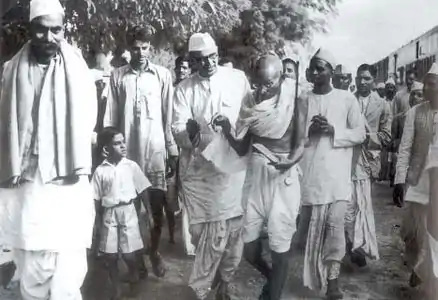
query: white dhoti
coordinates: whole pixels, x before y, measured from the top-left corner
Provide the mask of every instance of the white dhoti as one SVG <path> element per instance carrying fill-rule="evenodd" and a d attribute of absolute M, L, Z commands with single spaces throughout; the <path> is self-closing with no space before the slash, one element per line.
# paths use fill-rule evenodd
<path fill-rule="evenodd" d="M 196 245 L 196 256 L 192 272 L 189 281 L 189 285 L 195 292 L 198 298 L 202 300 L 207 297 L 217 272 L 218 272 L 222 281 L 229 283 L 237 269 L 240 263 L 243 251 L 243 242 L 241 237 L 243 217 L 228 219 L 228 220 L 195 224 L 190 226 L 190 232 L 192 236 L 192 242 Z"/>
<path fill-rule="evenodd" d="M 297 165 L 285 172 L 281 172 L 275 169 L 275 167 L 268 165 L 269 161 L 261 154 L 253 153 L 249 164 L 243 192 L 244 198 L 244 206 L 246 203 L 246 210 L 243 234 L 243 239 L 245 243 L 251 242 L 261 237 L 263 227 L 266 226 L 269 239 L 269 245 L 271 250 L 278 253 L 283 253 L 288 251 L 290 247 L 292 238 L 296 230 L 296 219 L 298 215 L 300 207 L 300 187 Z"/>
<path fill-rule="evenodd" d="M 17 265 L 17 277 L 20 281 L 22 295 L 25 300 L 45 300 L 49 298 L 57 300 L 81 300 L 80 290 L 87 271 L 86 248 L 91 246 L 92 235 L 94 223 L 95 210 L 91 187 L 86 176 L 81 176 L 80 181 L 74 184 L 62 185 L 41 183 L 41 178 L 37 177 L 35 182 L 26 182 L 16 189 L 0 189 L 0 197 L 11 197 L 11 201 L 14 201 L 13 215 L 10 216 L 7 233 L 8 237 L 8 244 L 14 248 L 14 260 Z"/>
<path fill-rule="evenodd" d="M 19 250 L 15 253 L 19 271 L 21 269 L 21 279 L 20 284 L 21 294 L 24 300 L 44 300 L 49 299 L 49 294 L 51 300 L 81 300 L 82 298 L 80 289 L 87 273 L 87 260 L 86 249 L 79 250 L 55 252 L 45 251 L 29 251 Z"/>
<path fill-rule="evenodd" d="M 379 259 L 378 247 L 375 227 L 374 214 L 371 195 L 371 183 L 369 179 L 364 179 L 362 180 L 353 180 L 353 189 L 352 198 L 347 207 L 345 218 L 345 227 L 348 239 L 352 244 L 352 251 L 356 251 L 372 259 Z"/>
<path fill-rule="evenodd" d="M 302 206 L 300 226 L 307 226 L 303 223 L 308 223 L 308 233 L 304 264 L 304 285 L 313 290 L 321 290 L 326 284 L 328 279 L 333 279 L 338 278 L 340 270 L 340 264 L 345 254 L 345 244 L 344 219 L 347 203 L 347 201 L 337 201 L 330 204 L 322 205 Z"/>

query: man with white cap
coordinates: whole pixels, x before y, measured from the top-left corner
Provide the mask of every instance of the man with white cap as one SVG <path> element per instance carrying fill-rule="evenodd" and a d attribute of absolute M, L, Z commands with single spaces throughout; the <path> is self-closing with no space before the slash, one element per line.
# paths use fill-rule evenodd
<path fill-rule="evenodd" d="M 347 91 L 352 81 L 352 72 L 345 67 L 344 65 L 340 64 L 338 65 L 337 65 L 334 72 L 333 81 L 333 87 L 339 89 L 345 90 Z"/>
<path fill-rule="evenodd" d="M 2 149 L 0 156 L 0 198 L 13 200 L 15 207 L 11 219 L 12 223 L 11 242 L 15 249 L 23 299 L 33 299 L 77 300 L 82 299 L 80 289 L 87 271 L 87 261 L 86 250 L 91 244 L 95 213 L 92 193 L 88 178 L 91 168 L 91 139 L 96 120 L 97 106 L 96 91 L 91 73 L 79 52 L 64 40 L 64 11 L 58 0 L 33 0 L 30 4 L 30 27 L 31 39 L 5 66 L 2 78 L 2 88 L 0 103 L 0 141 Z"/>
<path fill-rule="evenodd" d="M 438 65 L 433 64 L 431 69 L 426 75 L 424 81 L 424 102 L 418 104 L 407 112 L 402 138 L 399 148 L 396 171 L 395 185 L 393 197 L 396 204 L 401 207 L 406 202 L 405 212 L 401 229 L 401 234 L 405 244 L 405 260 L 412 273 L 411 274 L 410 284 L 414 286 L 418 284 L 420 279 L 424 280 L 427 276 L 420 264 L 424 255 L 423 248 L 426 237 L 425 224 L 427 213 L 429 209 L 429 172 L 423 171 L 426 165 L 430 145 L 433 139 L 433 120 L 432 103 L 437 97 L 434 93 L 436 92 L 438 84 Z M 416 88 L 414 84 L 411 88 Z"/>
<path fill-rule="evenodd" d="M 113 71 L 110 82 L 110 88 L 104 120 L 104 126 L 114 126 L 123 132 L 126 140 L 127 152 L 127 157 L 138 164 L 153 185 L 149 190 L 150 197 L 150 205 L 154 221 L 151 230 L 151 240 L 150 259 L 154 274 L 158 277 L 164 277 L 165 269 L 159 250 L 159 245 L 164 217 L 163 210 L 165 210 L 168 219 L 172 225 L 174 216 L 168 208 L 166 196 L 167 185 L 166 180 L 166 168 L 176 171 L 178 156 L 178 149 L 171 132 L 171 127 L 173 100 L 173 85 L 171 73 L 168 69 L 154 64 L 148 58 L 150 46 L 150 34 L 147 29 L 136 25 L 127 32 L 127 40 L 131 55 L 130 63 Z M 142 205 L 138 202 L 138 208 Z M 149 204 L 144 203 L 145 208 Z"/>
<path fill-rule="evenodd" d="M 175 138 L 181 150 L 180 169 L 181 196 L 188 212 L 192 240 L 196 247 L 196 257 L 189 283 L 199 299 L 206 299 L 211 288 L 219 286 L 216 299 L 229 299 L 228 286 L 241 260 L 243 245 L 241 234 L 243 220 L 242 189 L 246 172 L 246 164 L 237 154 L 228 141 L 212 121 L 220 114 L 227 117 L 233 126 L 236 122 L 242 102 L 252 96 L 249 83 L 244 73 L 239 70 L 218 66 L 218 48 L 212 37 L 207 33 L 194 33 L 189 40 L 189 51 L 194 62 L 197 73 L 180 83 L 175 92 L 173 123 L 172 127 Z"/>
<path fill-rule="evenodd" d="M 391 140 L 390 130 L 391 118 L 390 109 L 386 102 L 376 93 L 372 91 L 376 74 L 376 70 L 373 66 L 366 64 L 362 64 L 357 71 L 356 83 L 358 87 L 356 95 L 361 111 L 361 117 L 364 121 L 367 134 L 367 139 L 361 144 L 355 147 L 353 154 L 353 168 L 352 175 L 353 187 L 352 198 L 347 208 L 347 212 L 345 218 L 345 225 L 347 240 L 347 252 L 350 256 L 351 262 L 357 264 L 360 268 L 366 265 L 366 257 L 373 259 L 379 259 L 371 194 L 371 180 L 379 177 L 380 163 L 380 152 L 383 146 L 388 146 Z"/>
<path fill-rule="evenodd" d="M 403 128 L 405 121 L 407 112 L 400 116 L 400 122 L 398 122 L 392 126 L 392 151 L 393 151 L 391 171 L 391 178 L 393 185 L 394 183 L 395 175 L 396 171 L 397 159 L 397 153 L 396 149 L 399 149 L 399 147 L 403 133 Z M 416 81 L 412 84 L 409 102 L 411 108 L 424 101 L 423 92 L 423 87 L 424 87 L 423 83 Z"/>
<path fill-rule="evenodd" d="M 429 172 L 430 199 L 427 216 L 426 244 L 428 248 L 426 253 L 427 255 L 425 260 L 427 268 L 427 279 L 425 286 L 427 300 L 436 300 L 438 293 L 438 214 L 438 185 L 435 183 L 438 182 L 438 98 L 438 65 L 434 64 L 425 79 L 425 97 L 429 102 L 433 117 L 433 129 L 432 140 L 429 151 L 428 160 L 425 170 Z"/>
<path fill-rule="evenodd" d="M 416 69 L 410 69 L 406 71 L 405 81 L 407 86 L 397 92 L 392 105 L 392 111 L 393 119 L 392 126 L 396 127 L 404 125 L 403 117 L 410 108 L 409 101 L 410 94 L 413 83 L 418 78 Z M 394 151 L 397 152 L 397 149 Z"/>
<path fill-rule="evenodd" d="M 394 173 L 392 169 L 392 157 L 393 159 L 392 151 L 393 147 L 391 142 L 388 146 L 382 147 L 380 158 L 380 168 L 379 179 L 383 181 L 390 180 L 390 184 L 392 187 L 393 177 Z M 389 110 L 392 114 L 392 109 L 393 101 L 397 91 L 396 83 L 393 77 L 389 77 L 385 84 L 385 96 L 384 98 Z"/>
<path fill-rule="evenodd" d="M 385 98 L 385 83 L 383 82 L 379 82 L 376 86 L 376 91 L 381 98 Z"/>
<path fill-rule="evenodd" d="M 309 228 L 305 253 L 304 276 L 304 285 L 312 289 L 318 290 L 327 285 L 327 298 L 331 300 L 344 298 L 338 286 L 341 262 L 345 254 L 344 218 L 347 204 L 351 196 L 351 172 L 353 147 L 362 143 L 365 138 L 365 127 L 358 103 L 350 92 L 332 88 L 331 81 L 336 64 L 331 54 L 323 49 L 319 49 L 311 60 L 308 74 L 314 86 L 313 90 L 301 96 L 299 100 L 304 110 L 303 114 L 307 116 L 306 126 L 307 130 L 306 146 L 303 159 L 300 165 L 303 171 L 300 228 Z"/>

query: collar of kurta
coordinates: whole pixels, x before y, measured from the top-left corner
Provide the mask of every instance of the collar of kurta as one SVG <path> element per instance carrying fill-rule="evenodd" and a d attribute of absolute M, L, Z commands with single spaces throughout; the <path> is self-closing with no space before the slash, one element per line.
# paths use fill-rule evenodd
<path fill-rule="evenodd" d="M 127 159 L 126 158 L 122 158 L 117 165 L 109 161 L 107 160 L 109 159 L 105 159 L 102 163 L 102 165 L 108 165 L 113 167 L 117 167 L 117 166 L 125 164 L 127 161 Z"/>
<path fill-rule="evenodd" d="M 143 73 L 151 73 L 154 75 L 157 73 L 154 64 L 153 64 L 149 61 L 148 61 L 145 68 L 144 68 L 140 70 L 135 70 L 132 66 L 131 64 L 126 65 L 128 66 L 125 71 L 125 74 L 129 72 L 132 73 L 136 74 Z"/>

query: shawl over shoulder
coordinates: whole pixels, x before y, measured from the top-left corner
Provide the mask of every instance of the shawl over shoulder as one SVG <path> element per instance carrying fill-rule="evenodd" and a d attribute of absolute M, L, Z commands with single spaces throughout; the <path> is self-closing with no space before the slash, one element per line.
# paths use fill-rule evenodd
<path fill-rule="evenodd" d="M 78 174 L 89 174 L 91 169 L 91 138 L 97 114 L 97 97 L 93 78 L 85 62 L 79 52 L 66 42 L 62 41 L 59 56 L 50 63 L 54 65 L 52 73 L 45 76 L 44 83 L 50 82 L 52 92 L 47 96 L 52 98 L 54 123 L 54 143 L 53 147 L 57 178 Z M 32 121 L 31 113 L 34 99 L 34 88 L 32 84 L 32 75 L 30 59 L 30 43 L 28 42 L 12 59 L 5 64 L 2 76 L 2 85 L 0 99 L 0 182 L 4 182 L 15 176 L 19 176 L 23 173 L 22 166 L 23 158 L 28 150 L 27 131 Z"/>

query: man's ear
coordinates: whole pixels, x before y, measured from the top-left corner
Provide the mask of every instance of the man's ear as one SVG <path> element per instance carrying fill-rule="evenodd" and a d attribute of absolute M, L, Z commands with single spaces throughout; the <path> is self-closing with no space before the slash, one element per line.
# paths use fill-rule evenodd
<path fill-rule="evenodd" d="M 103 146 L 102 151 L 102 156 L 106 158 L 108 157 L 109 153 L 108 147 L 107 146 Z"/>

